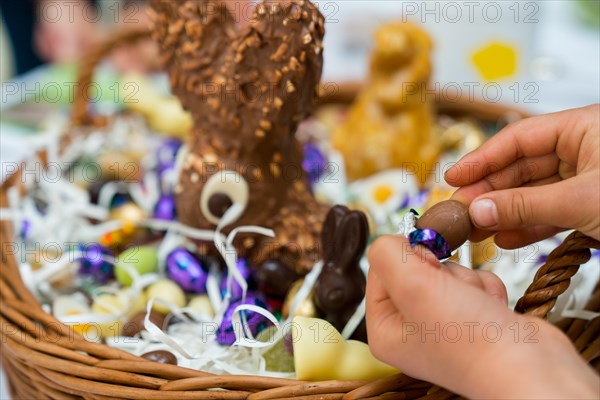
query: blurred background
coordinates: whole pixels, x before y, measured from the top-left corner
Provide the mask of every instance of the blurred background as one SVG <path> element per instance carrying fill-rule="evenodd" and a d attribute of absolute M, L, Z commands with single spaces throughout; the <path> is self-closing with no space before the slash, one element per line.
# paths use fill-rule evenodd
<path fill-rule="evenodd" d="M 324 82 L 363 82 L 368 79 L 369 55 L 374 43 L 373 33 L 381 24 L 392 21 L 409 21 L 422 25 L 433 39 L 434 72 L 430 85 L 435 92 L 456 93 L 462 99 L 481 99 L 490 103 L 506 104 L 533 113 L 544 113 L 600 102 L 600 0 L 490 1 L 428 1 L 324 0 L 317 2 L 326 19 Z M 56 112 L 68 112 L 78 63 L 86 52 L 114 32 L 147 26 L 146 2 L 119 0 L 21 0 L 0 0 L 0 76 L 2 83 L 0 91 L 0 159 L 4 162 L 14 162 L 25 156 L 30 149 L 25 139 L 34 136 L 46 118 Z M 149 73 L 159 86 L 165 84 L 164 77 L 156 73 L 156 50 L 148 43 L 135 48 L 116 52 L 102 67 L 95 78 L 102 90 L 97 107 L 110 110 L 122 99 L 119 95 L 125 74 L 136 72 Z M 228 1 L 240 24 L 248 20 L 255 2 Z M 0 399 L 8 398 L 5 385 L 0 382 Z"/>

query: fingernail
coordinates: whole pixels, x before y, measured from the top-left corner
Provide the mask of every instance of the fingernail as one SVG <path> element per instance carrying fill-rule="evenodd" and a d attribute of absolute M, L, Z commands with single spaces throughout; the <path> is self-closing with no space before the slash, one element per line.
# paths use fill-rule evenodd
<path fill-rule="evenodd" d="M 471 204 L 470 209 L 470 213 L 474 223 L 479 227 L 484 228 L 492 227 L 498 224 L 498 212 L 495 204 L 492 200 L 488 199 L 483 199 L 481 200 L 477 200 Z"/>

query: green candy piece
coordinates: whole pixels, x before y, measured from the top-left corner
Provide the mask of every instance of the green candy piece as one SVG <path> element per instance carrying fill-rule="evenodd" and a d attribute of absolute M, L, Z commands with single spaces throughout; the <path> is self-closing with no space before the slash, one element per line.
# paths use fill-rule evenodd
<path fill-rule="evenodd" d="M 265 361 L 267 370 L 275 372 L 293 372 L 295 371 L 293 354 L 292 356 L 285 347 L 283 340 L 281 340 L 263 354 Z M 263 342 L 267 342 L 271 341 L 277 327 L 271 326 L 260 332 L 256 337 L 257 340 Z"/>
<path fill-rule="evenodd" d="M 129 267 L 137 271 L 140 276 L 148 273 L 157 272 L 158 266 L 158 256 L 155 248 L 147 246 L 131 247 L 120 254 L 115 265 L 115 274 L 118 282 L 124 286 L 130 286 L 132 283 L 132 277 L 128 271 Z"/>

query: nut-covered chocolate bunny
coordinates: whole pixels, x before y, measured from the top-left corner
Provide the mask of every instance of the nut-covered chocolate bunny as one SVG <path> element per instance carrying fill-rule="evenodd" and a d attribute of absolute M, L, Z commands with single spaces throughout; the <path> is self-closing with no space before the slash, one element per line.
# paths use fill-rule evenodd
<path fill-rule="evenodd" d="M 237 244 L 256 263 L 276 259 L 298 273 L 306 273 L 320 256 L 317 244 L 321 225 L 328 207 L 319 204 L 311 194 L 301 166 L 302 150 L 294 135 L 298 124 L 313 108 L 322 71 L 322 41 L 324 33 L 324 17 L 310 1 L 300 0 L 271 1 L 257 6 L 252 21 L 243 28 L 237 28 L 233 16 L 221 2 L 190 0 L 151 0 L 154 37 L 160 46 L 161 60 L 169 73 L 172 90 L 192 116 L 194 121 L 189 148 L 177 188 L 177 211 L 183 223 L 200 228 L 215 229 L 227 211 L 233 222 L 225 231 L 241 225 L 258 225 L 272 228 L 277 236 L 274 240 L 243 236 Z"/>
<path fill-rule="evenodd" d="M 359 264 L 366 247 L 369 235 L 369 226 L 365 215 L 359 211 L 351 211 L 346 206 L 333 206 L 327 215 L 322 231 L 322 241 L 324 266 L 315 286 L 314 299 L 317 306 L 323 313 L 328 321 L 337 329 L 341 331 L 348 321 L 365 295 L 366 280 Z M 364 320 L 355 333 L 354 338 L 366 341 L 366 334 Z"/>

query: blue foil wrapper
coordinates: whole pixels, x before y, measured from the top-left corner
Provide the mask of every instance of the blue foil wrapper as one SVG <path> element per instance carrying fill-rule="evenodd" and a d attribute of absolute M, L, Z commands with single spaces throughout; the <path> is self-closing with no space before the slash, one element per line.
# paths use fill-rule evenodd
<path fill-rule="evenodd" d="M 408 238 L 412 248 L 419 244 L 424 246 L 434 253 L 434 254 L 439 260 L 445 259 L 451 256 L 451 248 L 442 236 L 434 230 L 426 228 L 427 229 L 417 229 L 410 233 Z"/>

